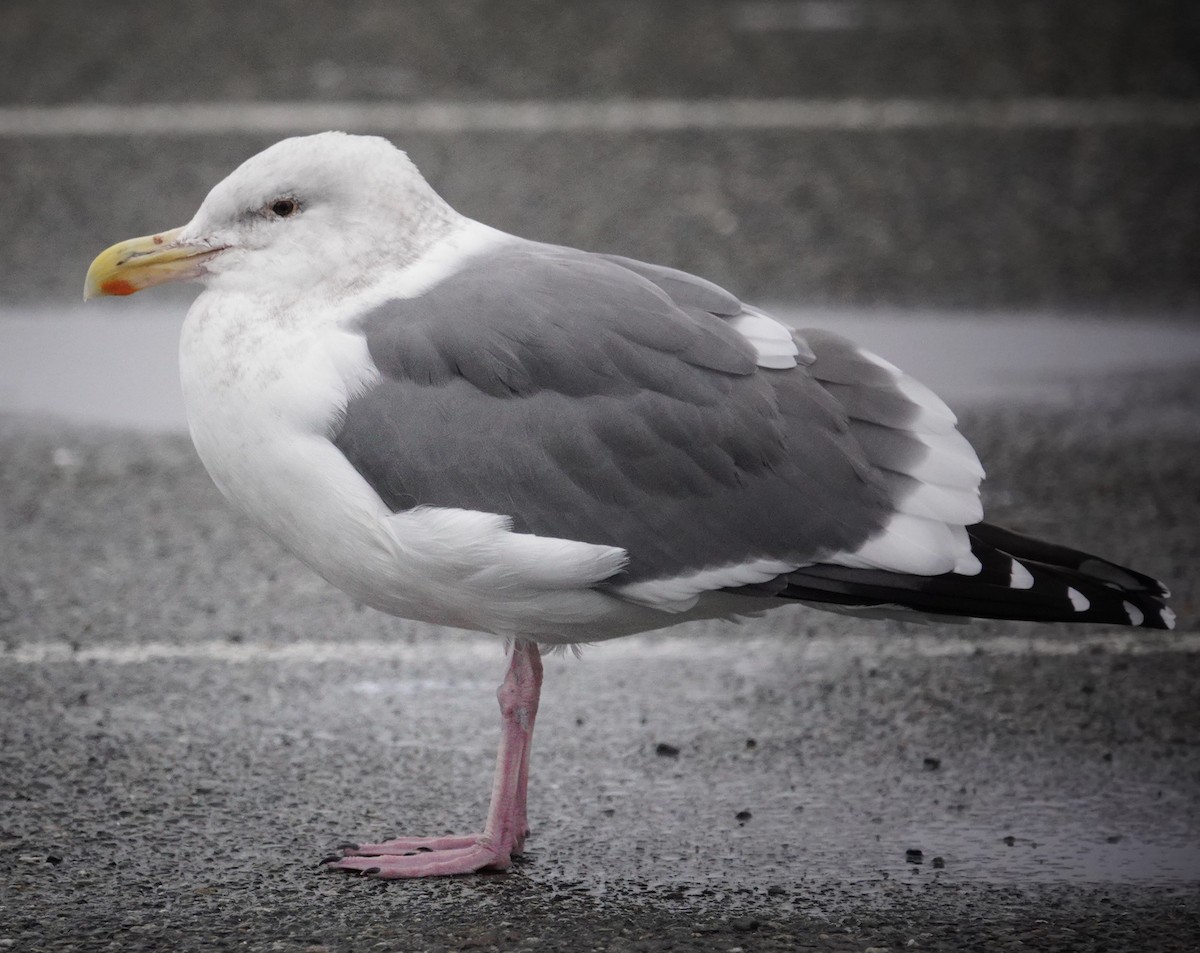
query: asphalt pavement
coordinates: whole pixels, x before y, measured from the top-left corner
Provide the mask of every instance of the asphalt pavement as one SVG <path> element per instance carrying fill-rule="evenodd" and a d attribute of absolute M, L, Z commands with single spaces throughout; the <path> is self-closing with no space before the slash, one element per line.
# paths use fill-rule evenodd
<path fill-rule="evenodd" d="M 212 488 L 183 436 L 77 427 L 26 417 L 4 417 L 0 437 L 3 514 L 0 679 L 0 943 L 17 950 L 547 950 L 880 949 L 1193 950 L 1200 931 L 1200 723 L 1196 523 L 1200 517 L 1200 435 L 1195 416 L 1200 377 L 1194 369 L 1079 383 L 1069 405 L 1044 410 L 1027 404 L 973 409 L 962 423 L 990 470 L 985 496 L 991 519 L 1120 559 L 1170 581 L 1181 626 L 1175 633 L 997 623 L 928 627 L 859 621 L 798 609 L 739 626 L 721 625 L 608 643 L 550 659 L 532 770 L 530 852 L 511 872 L 432 882 L 373 882 L 323 871 L 318 861 L 343 840 L 472 829 L 483 815 L 496 730 L 494 687 L 503 670 L 503 646 L 486 638 L 392 620 L 351 603 L 234 516 Z"/>
<path fill-rule="evenodd" d="M 1178 104 L 1198 116 L 1200 23 L 1195 3 L 1106 0 L 758 2 L 515 4 L 486 0 L 124 5 L 65 0 L 11 0 L 0 9 L 0 135 L 0 363 L 0 949 L 19 951 L 701 950 L 1188 951 L 1200 945 L 1200 560 L 1200 366 L 1172 342 L 1200 308 L 1200 121 L 1009 123 L 813 129 L 401 130 L 390 133 L 460 211 L 518 234 L 690 268 L 752 300 L 828 309 L 852 322 L 921 310 L 993 359 L 1039 369 L 1017 392 L 985 376 L 958 382 L 963 427 L 989 470 L 984 499 L 990 520 L 1104 555 L 1165 579 L 1175 592 L 1176 633 L 989 622 L 930 627 L 858 621 L 795 608 L 758 620 L 627 639 L 550 658 L 532 765 L 530 850 L 509 873 L 386 884 L 332 873 L 318 862 L 343 840 L 474 829 L 488 793 L 504 647 L 486 638 L 390 619 L 351 603 L 230 512 L 211 485 L 161 395 L 174 383 L 168 356 L 96 345 L 63 360 L 65 336 L 79 334 L 77 299 L 87 262 L 109 242 L 186 222 L 212 183 L 279 135 L 213 128 L 193 134 L 26 135 L 8 112 L 101 104 L 206 104 L 236 120 L 241 103 L 774 101 L 1012 104 L 1036 118 L 1038 102 Z M 996 309 L 1027 322 L 1060 311 L 1147 335 L 1177 359 L 1146 369 L 1044 353 L 999 357 L 1012 342 Z M 35 395 L 84 380 L 113 392 L 47 408 Z M 20 322 L 41 316 L 43 343 L 14 357 Z M 160 288 L 152 308 L 183 310 L 185 299 Z M 137 407 L 122 395 L 131 380 L 150 382 Z"/>

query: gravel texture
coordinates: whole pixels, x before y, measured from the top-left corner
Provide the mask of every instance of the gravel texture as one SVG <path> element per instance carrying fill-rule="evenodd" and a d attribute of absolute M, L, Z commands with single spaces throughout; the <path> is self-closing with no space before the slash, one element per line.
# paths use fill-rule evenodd
<path fill-rule="evenodd" d="M 1118 557 L 1171 581 L 1181 630 L 1113 643 L 1104 629 L 990 623 L 924 629 L 787 610 L 755 623 L 622 641 L 550 658 L 533 768 L 531 852 L 511 873 L 391 885 L 330 874 L 317 862 L 341 840 L 472 827 L 483 811 L 495 726 L 493 687 L 502 672 L 501 648 L 481 638 L 392 620 L 351 604 L 234 516 L 213 491 L 184 438 L 86 430 L 9 417 L 0 427 L 0 638 L 0 944 L 22 950 L 734 950 L 1192 950 L 1200 923 L 1200 774 L 1195 526 L 1200 518 L 1197 373 L 1081 388 L 1077 406 L 1054 412 L 1012 407 L 971 413 L 962 424 L 991 470 L 986 499 L 993 519 Z"/>
<path fill-rule="evenodd" d="M 962 420 L 988 469 L 989 518 L 1125 561 L 1170 582 L 1181 626 L 1176 636 L 997 623 L 923 629 L 789 610 L 749 624 L 620 641 L 549 659 L 532 772 L 530 854 L 508 874 L 388 884 L 333 874 L 317 862 L 342 840 L 474 827 L 483 810 L 496 727 L 493 692 L 504 662 L 495 642 L 390 619 L 352 604 L 231 513 L 213 489 L 185 439 L 0 416 L 0 951 L 508 951 L 1188 951 L 1200 935 L 1200 712 L 1196 705 L 1200 477 L 1200 367 L 1080 387 L 1072 407 L 980 409 Z M 750 298 L 834 305 L 997 306 L 1194 315 L 1200 302 L 1200 132 L 1125 125 L 1077 130 L 407 136 L 400 143 L 460 210 L 509 231 L 691 268 Z M 796 30 L 778 22 L 825 4 L 673 3 L 271 2 L 157 5 L 11 0 L 0 9 L 0 106 L 241 100 L 380 100 L 644 97 L 1137 97 L 1194 100 L 1200 93 L 1197 5 L 1183 2 L 932 0 L 853 3 L 854 30 Z M 86 264 L 108 242 L 185 222 L 212 183 L 269 141 L 263 137 L 136 138 L 115 133 L 106 139 L 0 139 L 0 302 L 49 308 L 78 294 Z"/>

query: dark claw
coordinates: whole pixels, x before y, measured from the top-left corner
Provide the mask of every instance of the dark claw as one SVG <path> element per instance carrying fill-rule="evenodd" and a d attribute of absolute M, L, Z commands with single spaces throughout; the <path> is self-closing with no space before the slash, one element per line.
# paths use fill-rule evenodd
<path fill-rule="evenodd" d="M 335 862 L 339 861 L 343 858 L 339 855 L 330 855 L 321 860 L 318 866 L 323 866 Z"/>
<path fill-rule="evenodd" d="M 367 868 L 361 871 L 363 876 L 367 876 L 379 873 L 382 867 L 376 866 L 374 867 Z"/>
<path fill-rule="evenodd" d="M 341 850 L 350 850 L 354 851 L 359 849 L 359 844 L 348 842 L 337 845 L 337 848 Z"/>

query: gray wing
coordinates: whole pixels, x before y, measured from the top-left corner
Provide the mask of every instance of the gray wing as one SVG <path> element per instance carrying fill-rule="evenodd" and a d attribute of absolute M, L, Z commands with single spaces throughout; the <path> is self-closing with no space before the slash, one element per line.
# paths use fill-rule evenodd
<path fill-rule="evenodd" d="M 766 558 L 802 565 L 837 552 L 852 552 L 881 528 L 893 511 L 896 489 L 881 474 L 856 435 L 855 416 L 805 367 L 770 371 L 757 367 L 754 347 L 725 320 L 743 312 L 738 300 L 715 285 L 671 269 L 534 243 L 516 242 L 484 254 L 418 298 L 389 301 L 363 316 L 359 325 L 380 375 L 377 384 L 351 400 L 330 438 L 394 512 L 418 506 L 455 507 L 507 515 L 518 532 L 618 546 L 629 553 L 628 569 L 611 583 L 625 584 Z M 850 346 L 834 337 L 825 346 L 831 372 L 853 360 Z M 905 398 L 879 383 L 887 414 L 905 416 Z M 923 452 L 920 443 L 901 444 L 886 451 L 897 460 Z"/>

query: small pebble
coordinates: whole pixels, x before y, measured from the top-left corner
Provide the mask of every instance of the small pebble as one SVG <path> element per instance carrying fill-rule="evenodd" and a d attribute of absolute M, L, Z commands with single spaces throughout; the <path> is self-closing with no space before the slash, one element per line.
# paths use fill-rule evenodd
<path fill-rule="evenodd" d="M 753 814 L 748 810 L 741 810 L 735 816 L 736 820 L 743 823 L 751 819 Z"/>
<path fill-rule="evenodd" d="M 919 864 L 923 863 L 923 851 L 919 849 L 913 849 L 911 848 L 906 850 L 905 855 L 906 862 L 914 864 Z"/>
<path fill-rule="evenodd" d="M 925 757 L 923 760 L 923 765 L 926 770 L 931 771 L 935 771 L 939 769 L 941 764 L 940 759 L 933 757 Z"/>
<path fill-rule="evenodd" d="M 673 745 L 666 743 L 660 742 L 656 745 L 655 754 L 662 757 L 677 757 L 680 753 L 680 749 Z"/>

